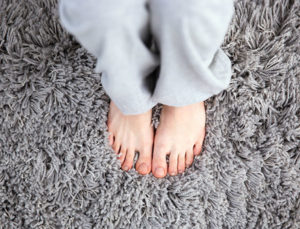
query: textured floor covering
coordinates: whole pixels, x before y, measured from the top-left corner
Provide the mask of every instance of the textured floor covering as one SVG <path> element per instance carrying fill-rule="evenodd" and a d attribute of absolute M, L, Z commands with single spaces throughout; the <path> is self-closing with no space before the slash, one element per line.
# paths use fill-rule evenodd
<path fill-rule="evenodd" d="M 106 119 L 109 101 L 100 84 L 100 75 L 93 73 L 95 60 L 69 35 L 63 30 L 58 22 L 57 5 L 56 0 L 5 0 L 0 2 L 0 218 L 0 228 L 293 228 L 300 228 L 300 1 L 284 0 L 251 0 L 237 1 L 235 5 L 236 12 L 222 47 L 233 62 L 233 74 L 231 83 L 228 89 L 206 101 L 207 111 L 207 134 L 202 155 L 197 157 L 192 167 L 180 176 L 157 179 L 151 175 L 139 176 L 134 169 L 127 173 L 119 169 L 120 165 L 106 141 Z M 154 124 L 158 124 L 159 106 L 155 109 Z"/>

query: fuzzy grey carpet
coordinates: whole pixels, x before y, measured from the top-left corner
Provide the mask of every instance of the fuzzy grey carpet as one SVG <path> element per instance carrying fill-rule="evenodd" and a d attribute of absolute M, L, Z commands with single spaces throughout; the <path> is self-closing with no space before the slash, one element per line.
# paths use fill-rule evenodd
<path fill-rule="evenodd" d="M 102 89 L 100 82 L 101 75 L 93 73 L 95 59 L 68 34 L 62 28 L 58 21 L 57 0 L 0 0 L 0 7 L 0 213 L 0 228 L 293 228 L 300 228 L 300 0 L 240 0 L 235 3 L 236 13 L 222 46 L 232 61 L 233 77 L 229 88 L 206 101 L 207 111 L 207 134 L 202 155 L 195 158 L 194 165 L 183 174 L 158 180 L 151 175 L 139 176 L 134 169 L 127 173 L 119 169 L 119 164 L 107 142 L 106 116 L 108 111 L 109 99 Z M 155 108 L 154 122 L 157 127 L 160 106 Z"/>

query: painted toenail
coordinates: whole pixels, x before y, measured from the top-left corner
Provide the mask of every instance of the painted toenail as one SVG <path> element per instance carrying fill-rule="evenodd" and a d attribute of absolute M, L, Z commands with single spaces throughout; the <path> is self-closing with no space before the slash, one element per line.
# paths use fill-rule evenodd
<path fill-rule="evenodd" d="M 139 171 L 144 171 L 148 169 L 147 165 L 144 163 L 142 163 L 138 168 Z"/>
<path fill-rule="evenodd" d="M 162 168 L 156 168 L 155 173 L 157 174 L 155 175 L 163 176 L 164 174 L 164 169 Z"/>

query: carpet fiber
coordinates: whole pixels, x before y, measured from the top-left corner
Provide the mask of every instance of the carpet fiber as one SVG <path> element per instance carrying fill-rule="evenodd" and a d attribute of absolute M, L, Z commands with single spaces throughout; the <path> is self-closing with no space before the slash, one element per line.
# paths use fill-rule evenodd
<path fill-rule="evenodd" d="M 196 157 L 192 166 L 182 175 L 157 179 L 151 174 L 141 176 L 133 169 L 129 172 L 121 171 L 119 163 L 108 144 L 106 122 L 110 99 L 104 92 L 100 82 L 101 74 L 94 74 L 95 59 L 69 34 L 59 24 L 56 0 L 1 0 L 0 5 L 0 223 L 0 228 L 290 228 L 300 228 L 300 1 L 284 0 L 239 0 L 235 2 L 235 13 L 222 47 L 231 60 L 233 73 L 230 87 L 207 100 L 207 132 L 202 155 Z M 160 105 L 154 109 L 153 123 L 158 126 Z"/>

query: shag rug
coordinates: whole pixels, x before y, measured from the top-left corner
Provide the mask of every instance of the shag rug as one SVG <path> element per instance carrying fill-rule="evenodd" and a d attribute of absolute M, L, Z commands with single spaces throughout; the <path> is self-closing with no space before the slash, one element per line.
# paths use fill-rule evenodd
<path fill-rule="evenodd" d="M 121 171 L 119 162 L 109 145 L 106 123 L 110 99 L 105 93 L 100 82 L 101 74 L 94 74 L 95 59 L 69 34 L 60 26 L 56 0 L 0 0 L 0 224 L 0 228 L 191 228 L 300 228 L 300 0 L 239 0 L 235 2 L 235 13 L 222 47 L 231 60 L 233 73 L 230 87 L 207 100 L 207 133 L 202 154 L 196 157 L 193 166 L 180 175 L 158 179 L 151 174 L 141 176 L 133 169 L 129 172 Z M 153 121 L 156 127 L 159 122 L 160 103 L 154 110 Z"/>

